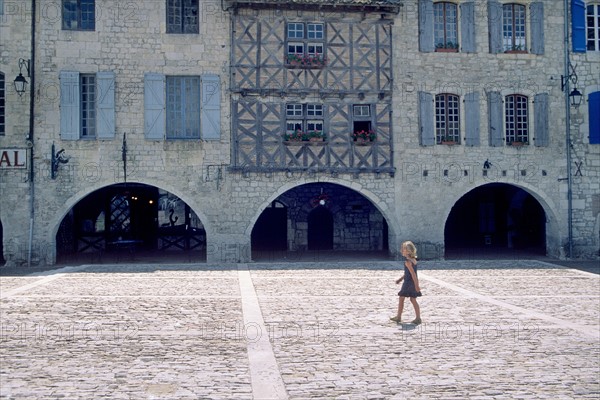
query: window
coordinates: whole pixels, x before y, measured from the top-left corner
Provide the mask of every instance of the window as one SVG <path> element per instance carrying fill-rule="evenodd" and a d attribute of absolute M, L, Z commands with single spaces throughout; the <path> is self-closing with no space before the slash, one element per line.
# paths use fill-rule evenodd
<path fill-rule="evenodd" d="M 5 135 L 6 130 L 5 117 L 5 77 L 3 73 L 0 73 L 0 135 Z"/>
<path fill-rule="evenodd" d="M 370 105 L 358 104 L 360 105 L 353 105 L 353 133 L 364 131 L 365 132 L 369 132 L 373 130 L 373 124 Z"/>
<path fill-rule="evenodd" d="M 600 51 L 600 4 L 591 4 L 587 6 L 587 48 L 588 51 Z"/>
<path fill-rule="evenodd" d="M 510 144 L 514 142 L 529 143 L 528 126 L 528 98 L 524 95 L 513 95 L 505 96 L 505 120 L 506 142 Z"/>
<path fill-rule="evenodd" d="M 166 76 L 167 114 L 167 139 L 200 139 L 200 76 Z"/>
<path fill-rule="evenodd" d="M 115 135 L 115 74 L 111 71 L 100 71 L 94 74 L 82 73 L 74 71 L 60 71 L 60 135 L 62 140 L 95 139 L 113 139 Z"/>
<path fill-rule="evenodd" d="M 454 49 L 458 50 L 458 32 L 457 9 L 457 5 L 452 3 L 442 2 L 434 4 L 434 38 L 436 50 L 439 49 Z"/>
<path fill-rule="evenodd" d="M 81 138 L 96 138 L 96 78 L 95 74 L 80 74 L 80 121 L 81 125 L 80 128 Z"/>
<path fill-rule="evenodd" d="M 506 4 L 502 6 L 502 16 L 503 26 L 502 24 L 503 49 L 505 52 L 510 51 L 526 51 L 526 10 L 525 6 L 516 4 Z"/>
<path fill-rule="evenodd" d="M 286 64 L 290 65 L 307 66 L 323 66 L 325 62 L 325 56 L 324 37 L 325 39 L 324 25 L 320 23 L 303 23 L 293 22 L 287 24 L 287 43 Z"/>
<path fill-rule="evenodd" d="M 95 28 L 95 0 L 62 0 L 62 28 L 65 30 L 86 30 L 93 31 Z"/>
<path fill-rule="evenodd" d="M 167 33 L 185 34 L 190 33 L 199 33 L 199 4 L 198 0 L 167 0 L 166 8 L 167 20 Z"/>
<path fill-rule="evenodd" d="M 323 104 L 305 104 L 293 103 L 286 105 L 286 133 L 291 134 L 298 131 L 307 133 L 314 132 L 323 132 Z"/>
<path fill-rule="evenodd" d="M 441 94 L 435 96 L 435 109 L 436 143 L 449 142 L 460 143 L 460 127 L 459 104 L 459 97 L 451 94 Z"/>

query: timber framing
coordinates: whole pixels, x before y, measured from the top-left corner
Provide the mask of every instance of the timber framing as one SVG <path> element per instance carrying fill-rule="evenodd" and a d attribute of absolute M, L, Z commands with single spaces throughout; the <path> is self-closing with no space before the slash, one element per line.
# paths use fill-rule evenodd
<path fill-rule="evenodd" d="M 232 29 L 230 91 L 232 95 L 232 171 L 272 172 L 279 171 L 317 171 L 321 173 L 386 173 L 393 176 L 392 104 L 393 84 L 392 45 L 392 21 L 380 8 L 391 6 L 392 2 L 367 0 L 318 2 L 306 0 L 279 2 L 265 1 L 235 1 L 236 7 L 232 12 Z M 290 141 L 285 138 L 297 129 L 315 132 L 314 124 L 325 137 L 322 142 Z M 371 131 L 370 141 L 357 140 L 356 135 L 360 131 Z M 332 7 L 330 12 L 319 12 L 324 6 Z M 314 37 L 307 35 L 312 28 Z"/>

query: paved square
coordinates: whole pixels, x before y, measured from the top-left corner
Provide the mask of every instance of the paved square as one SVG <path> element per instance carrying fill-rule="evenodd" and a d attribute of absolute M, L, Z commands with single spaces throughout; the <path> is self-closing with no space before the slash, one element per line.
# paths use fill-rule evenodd
<path fill-rule="evenodd" d="M 388 321 L 395 312 L 399 287 L 393 282 L 401 275 L 400 262 L 258 263 L 222 266 L 199 264 L 163 265 L 93 265 L 67 268 L 19 277 L 0 276 L 0 399 L 261 399 L 278 398 L 301 399 L 463 399 L 467 398 L 594 399 L 600 398 L 600 276 L 539 261 L 471 261 L 424 261 L 418 265 L 423 296 L 420 300 L 423 324 L 417 327 Z M 415 317 L 409 301 L 402 317 L 408 322 Z"/>

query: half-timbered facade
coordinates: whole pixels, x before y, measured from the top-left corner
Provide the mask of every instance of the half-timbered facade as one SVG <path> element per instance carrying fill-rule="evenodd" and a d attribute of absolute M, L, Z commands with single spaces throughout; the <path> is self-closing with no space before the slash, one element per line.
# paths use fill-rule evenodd
<path fill-rule="evenodd" d="M 232 20 L 231 71 L 233 168 L 258 171 L 315 170 L 327 173 L 394 172 L 391 108 L 393 85 L 392 25 L 398 7 L 389 2 L 289 2 L 285 6 L 275 1 L 233 1 Z"/>

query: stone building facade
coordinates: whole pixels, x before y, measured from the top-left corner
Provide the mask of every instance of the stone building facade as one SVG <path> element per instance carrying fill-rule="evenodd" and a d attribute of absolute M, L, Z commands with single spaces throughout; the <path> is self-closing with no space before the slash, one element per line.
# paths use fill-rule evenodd
<path fill-rule="evenodd" d="M 424 257 L 445 257 L 451 249 L 535 251 L 557 257 L 597 257 L 600 246 L 600 146 L 597 141 L 598 93 L 600 89 L 600 48 L 574 49 L 578 34 L 561 1 L 334 1 L 151 1 L 145 2 L 44 0 L 28 2 L 2 2 L 0 70 L 4 77 L 4 131 L 0 135 L 0 147 L 5 154 L 0 171 L 2 251 L 7 266 L 51 264 L 78 253 L 93 255 L 132 246 L 141 252 L 190 252 L 190 259 L 212 262 L 249 262 L 257 256 L 256 249 L 267 251 L 348 250 L 382 252 L 396 258 L 402 240 L 415 240 Z M 31 60 L 29 82 L 34 86 L 19 97 L 11 83 L 19 72 L 19 59 Z M 324 142 L 293 142 L 289 136 L 299 130 L 305 134 L 321 132 Z M 567 106 L 564 99 L 576 87 L 584 96 L 580 107 Z M 24 167 L 9 166 L 15 149 L 28 156 Z M 357 131 L 372 131 L 375 137 L 363 144 L 354 141 Z M 599 4 L 574 0 L 565 3 L 574 8 Z M 567 54 L 564 37 L 565 23 L 569 34 Z"/>

